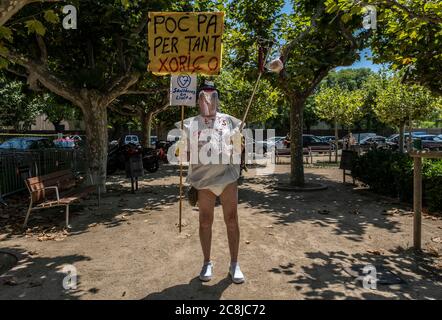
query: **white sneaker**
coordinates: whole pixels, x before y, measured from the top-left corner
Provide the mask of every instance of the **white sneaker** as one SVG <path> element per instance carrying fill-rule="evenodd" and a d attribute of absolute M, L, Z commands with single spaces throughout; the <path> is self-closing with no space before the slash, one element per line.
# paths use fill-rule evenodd
<path fill-rule="evenodd" d="M 212 278 L 213 269 L 213 265 L 212 262 L 208 262 L 203 265 L 200 275 L 199 274 L 199 279 L 204 282 L 210 281 Z"/>
<path fill-rule="evenodd" d="M 244 282 L 245 280 L 245 278 L 240 268 L 239 263 L 233 263 L 235 264 L 231 264 L 230 268 L 229 273 L 233 282 L 236 284 L 240 284 Z"/>

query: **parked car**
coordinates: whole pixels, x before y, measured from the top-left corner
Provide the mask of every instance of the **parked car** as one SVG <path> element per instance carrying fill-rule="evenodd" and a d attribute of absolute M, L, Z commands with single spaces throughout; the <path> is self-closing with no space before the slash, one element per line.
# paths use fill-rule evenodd
<path fill-rule="evenodd" d="M 158 158 L 165 163 L 168 163 L 168 153 L 169 149 L 172 145 L 176 143 L 176 141 L 157 141 L 155 145 L 155 149 L 157 150 Z"/>
<path fill-rule="evenodd" d="M 362 149 L 363 150 L 382 149 L 387 148 L 387 138 L 382 136 L 369 136 L 361 140 L 359 144 Z"/>
<path fill-rule="evenodd" d="M 156 146 L 156 145 L 159 140 L 157 136 L 151 136 L 150 139 L 150 145 L 152 146 Z"/>
<path fill-rule="evenodd" d="M 387 138 L 387 142 L 395 143 L 398 139 L 399 138 L 399 134 L 393 134 L 388 137 Z"/>
<path fill-rule="evenodd" d="M 442 141 L 437 139 L 437 136 L 435 135 L 422 135 L 417 138 L 422 140 L 422 149 L 427 150 L 435 151 L 439 151 L 442 150 Z"/>
<path fill-rule="evenodd" d="M 325 150 L 329 150 L 331 146 L 333 149 L 333 145 L 332 144 L 328 142 L 324 142 L 323 140 L 316 136 L 312 135 L 303 135 L 303 146 L 304 148 L 313 147 L 318 148 L 322 148 Z"/>
<path fill-rule="evenodd" d="M 319 137 L 322 141 L 330 143 L 330 142 L 334 142 L 336 137 L 334 136 L 318 136 L 318 139 Z"/>
<path fill-rule="evenodd" d="M 412 136 L 418 137 L 421 136 L 428 135 L 428 133 L 420 131 L 416 132 L 412 132 Z"/>
<path fill-rule="evenodd" d="M 330 150 L 330 148 L 334 149 L 335 147 L 332 143 L 326 142 L 325 142 L 317 136 L 305 134 L 304 136 L 303 134 L 303 145 L 304 153 L 307 153 L 309 147 L 313 147 L 316 149 L 321 149 L 325 151 L 323 152 Z M 285 149 L 284 149 L 280 151 L 278 150 L 280 154 L 290 153 L 290 147 L 291 141 L 286 138 L 284 138 Z"/>
<path fill-rule="evenodd" d="M 13 138 L 8 140 L 4 142 L 0 145 L 0 150 L 4 151 L 7 150 L 18 150 L 22 151 L 29 150 L 39 150 L 46 149 L 55 148 L 55 145 L 53 141 L 47 138 L 35 137 L 21 137 L 17 138 Z"/>
<path fill-rule="evenodd" d="M 426 135 L 421 135 L 417 137 L 417 138 L 427 141 L 434 141 L 437 136 L 436 135 L 432 135 L 428 134 Z"/>
<path fill-rule="evenodd" d="M 76 147 L 76 141 L 70 137 L 65 137 L 67 138 L 60 138 L 53 141 L 56 147 L 59 148 L 63 148 L 72 149 Z"/>
<path fill-rule="evenodd" d="M 352 135 L 357 146 L 360 142 L 363 141 L 369 137 L 373 137 L 378 135 L 375 133 L 356 133 Z M 338 143 L 339 147 L 343 147 L 345 143 L 347 143 L 348 140 L 350 136 L 349 134 L 338 140 Z"/>
<path fill-rule="evenodd" d="M 138 136 L 136 135 L 126 135 L 123 140 L 123 142 L 125 145 L 132 144 L 136 145 L 140 145 L 140 141 Z"/>
<path fill-rule="evenodd" d="M 286 147 L 284 143 L 284 141 L 286 137 L 284 136 L 276 136 L 269 139 L 262 141 L 255 141 L 255 148 L 260 149 L 262 149 L 265 153 L 269 150 L 273 148 L 277 150 L 282 150 L 286 149 Z"/>
<path fill-rule="evenodd" d="M 442 140 L 439 140 L 439 136 L 433 135 L 424 134 L 423 132 L 414 132 L 411 134 L 413 141 L 420 138 L 422 141 L 422 148 L 425 150 L 442 150 Z M 390 149 L 395 150 L 399 149 L 399 134 L 394 134 L 387 139 L 387 144 Z M 404 145 L 405 151 L 407 148 L 407 142 L 409 138 L 409 133 L 404 133 Z"/>
<path fill-rule="evenodd" d="M 399 134 L 393 134 L 387 138 L 387 141 L 398 143 L 399 138 Z M 412 138 L 423 136 L 428 134 L 427 133 L 423 132 L 411 132 Z M 405 132 L 404 134 L 404 138 L 406 139 L 408 138 L 410 134 L 409 132 Z"/>
<path fill-rule="evenodd" d="M 143 165 L 144 169 L 151 173 L 156 172 L 159 168 L 159 162 L 158 153 L 156 149 L 150 148 L 143 148 L 138 144 L 134 144 L 130 143 L 128 144 L 122 143 L 124 144 L 109 144 L 108 155 L 107 173 L 111 175 L 115 173 L 118 170 L 125 170 L 125 165 L 129 157 L 132 155 L 141 153 L 142 157 Z"/>
<path fill-rule="evenodd" d="M 436 141 L 442 141 L 442 134 L 438 135 L 433 139 Z"/>
<path fill-rule="evenodd" d="M 391 149 L 393 150 L 397 150 L 399 146 L 399 134 L 393 134 L 387 138 L 387 146 Z M 409 133 L 404 133 L 404 144 L 406 144 L 406 142 L 409 136 Z"/>

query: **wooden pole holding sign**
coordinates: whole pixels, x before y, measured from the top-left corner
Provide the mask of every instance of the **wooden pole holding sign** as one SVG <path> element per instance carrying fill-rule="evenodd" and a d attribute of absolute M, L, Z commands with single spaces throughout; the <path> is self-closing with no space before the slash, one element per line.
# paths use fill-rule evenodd
<path fill-rule="evenodd" d="M 183 167 L 182 158 L 180 158 L 180 182 L 179 191 L 180 195 L 179 198 L 180 198 L 179 203 L 179 233 L 183 232 L 182 231 L 182 218 L 183 198 Z M 181 131 L 184 132 L 184 121 L 185 107 L 183 104 L 181 107 Z"/>
<path fill-rule="evenodd" d="M 172 75 L 171 79 L 170 96 L 170 104 L 173 106 L 179 106 L 181 109 L 181 120 L 180 124 L 181 134 L 181 142 L 187 142 L 186 132 L 184 126 L 185 106 L 193 107 L 196 105 L 197 79 L 196 75 L 190 75 L 184 74 L 179 76 Z M 179 150 L 179 169 L 180 173 L 179 194 L 179 232 L 182 233 L 183 200 L 184 196 L 183 175 L 183 162 L 185 161 L 182 152 L 185 150 Z M 184 137 L 186 141 L 182 141 Z"/>

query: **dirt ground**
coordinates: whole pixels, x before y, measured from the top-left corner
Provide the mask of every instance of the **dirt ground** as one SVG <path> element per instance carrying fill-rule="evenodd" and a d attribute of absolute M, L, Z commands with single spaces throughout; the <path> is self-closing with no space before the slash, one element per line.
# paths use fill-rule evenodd
<path fill-rule="evenodd" d="M 0 299 L 386 299 L 442 299 L 442 219 L 437 216 L 423 216 L 423 253 L 417 255 L 409 248 L 412 244 L 412 215 L 410 208 L 351 185 L 342 185 L 342 172 L 336 168 L 305 168 L 308 181 L 319 181 L 329 186 L 326 191 L 303 193 L 276 191 L 274 185 L 288 178 L 288 165 L 278 165 L 274 174 L 258 175 L 254 169 L 246 173 L 239 190 L 241 237 L 240 262 L 247 279 L 244 285 L 233 285 L 227 276 L 229 258 L 226 234 L 220 205 L 215 210 L 213 244 L 214 278 L 211 282 L 202 284 L 197 278 L 202 262 L 198 233 L 198 211 L 185 203 L 183 232 L 178 234 L 178 171 L 176 167 L 164 166 L 157 173 L 148 175 L 140 184 L 140 190 L 134 195 L 130 193 L 130 185 L 123 176 L 112 177 L 109 182 L 109 192 L 103 197 L 101 207 L 97 208 L 93 197 L 72 210 L 71 231 L 63 231 L 63 214 L 57 209 L 43 211 L 32 216 L 27 233 L 18 228 L 23 219 L 26 203 L 11 204 L 9 208 L 0 209 L 0 251 L 14 252 L 21 259 L 18 265 L 0 277 Z M 345 271 L 345 267 L 370 265 L 388 269 L 404 281 L 399 285 L 378 284 L 377 289 L 364 289 L 359 281 Z M 77 289 L 65 290 L 62 285 L 67 265 L 74 265 L 78 274 Z"/>

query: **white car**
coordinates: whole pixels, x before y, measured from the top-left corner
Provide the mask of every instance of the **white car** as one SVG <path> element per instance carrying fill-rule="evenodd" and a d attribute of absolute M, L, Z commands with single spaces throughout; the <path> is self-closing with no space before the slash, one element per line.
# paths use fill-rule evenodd
<path fill-rule="evenodd" d="M 285 143 L 284 142 L 286 138 L 286 136 L 278 136 L 280 137 L 275 137 L 274 139 L 276 148 L 279 149 L 285 149 L 287 148 Z"/>
<path fill-rule="evenodd" d="M 266 152 L 271 149 L 275 148 L 278 150 L 282 150 L 287 149 L 284 143 L 284 141 L 286 137 L 284 136 L 276 136 L 267 140 L 261 141 L 256 141 L 255 143 L 257 148 L 261 148 Z"/>
<path fill-rule="evenodd" d="M 132 144 L 139 145 L 140 143 L 139 137 L 136 135 L 126 135 L 124 138 L 124 143 L 125 145 L 130 144 Z"/>

